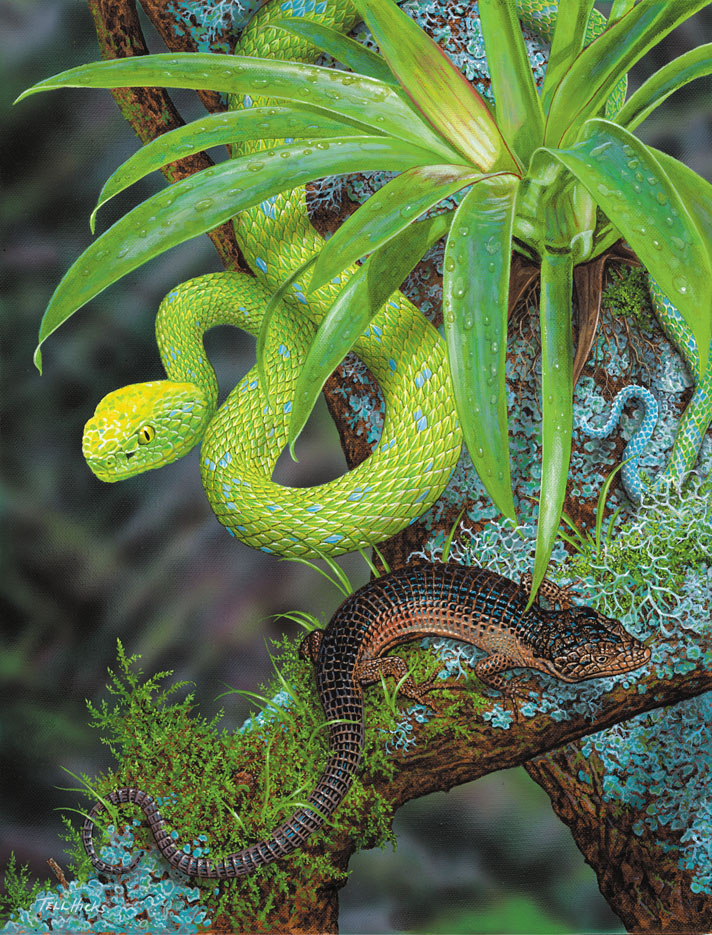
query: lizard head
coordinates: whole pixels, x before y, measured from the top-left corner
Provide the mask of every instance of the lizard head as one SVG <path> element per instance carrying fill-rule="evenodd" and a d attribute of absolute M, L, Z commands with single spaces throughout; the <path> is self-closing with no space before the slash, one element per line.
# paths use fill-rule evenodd
<path fill-rule="evenodd" d="M 549 667 L 551 674 L 566 682 L 575 682 L 596 678 L 613 676 L 639 668 L 649 661 L 651 653 L 648 647 L 629 634 L 619 622 L 602 614 L 590 607 L 582 606 L 573 606 L 553 613 L 555 620 L 555 628 L 551 634 L 548 654 L 550 658 Z"/>
<path fill-rule="evenodd" d="M 110 393 L 100 401 L 92 418 L 87 422 L 84 430 L 82 446 L 84 456 L 90 468 L 99 479 L 109 482 L 125 479 L 151 469 L 160 467 L 183 456 L 201 440 L 211 416 L 211 407 L 199 387 L 193 384 L 163 380 L 130 385 Z"/>

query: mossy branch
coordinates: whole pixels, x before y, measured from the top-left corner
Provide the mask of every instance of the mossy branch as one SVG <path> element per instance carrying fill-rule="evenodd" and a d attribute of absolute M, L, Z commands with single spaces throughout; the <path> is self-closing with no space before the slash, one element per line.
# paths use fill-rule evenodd
<path fill-rule="evenodd" d="M 201 903 L 212 921 L 210 931 L 336 932 L 338 928 L 338 889 L 344 885 L 349 858 L 356 850 L 388 842 L 394 812 L 408 800 L 540 758 L 537 780 L 551 772 L 547 751 L 560 758 L 576 747 L 572 742 L 647 711 L 675 703 L 712 689 L 712 637 L 688 639 L 685 650 L 694 642 L 696 662 L 678 673 L 659 663 L 653 672 L 630 673 L 625 679 L 567 686 L 551 678 L 532 676 L 531 690 L 543 689 L 542 700 L 512 707 L 483 694 L 475 677 L 443 680 L 442 688 L 431 695 L 440 714 L 406 703 L 393 708 L 379 685 L 366 689 L 366 745 L 363 771 L 327 827 L 310 838 L 307 847 L 241 881 L 198 881 Z M 96 781 L 97 796 L 121 785 L 133 785 L 157 795 L 166 818 L 180 840 L 202 848 L 214 859 L 269 834 L 310 792 L 326 756 L 326 735 L 310 664 L 297 657 L 298 640 L 284 640 L 279 661 L 281 675 L 293 686 L 288 698 L 283 691 L 236 733 L 219 730 L 215 719 L 207 721 L 192 710 L 191 698 L 167 703 L 172 689 L 162 690 L 155 677 L 139 684 L 132 670 L 135 660 L 125 659 L 111 676 L 115 705 L 91 709 L 93 721 L 118 755 L 118 769 Z M 444 661 L 466 644 L 439 643 L 427 649 L 417 644 L 399 648 L 417 683 L 443 670 Z M 546 786 L 558 808 L 572 785 L 560 771 Z M 156 856 L 150 834 L 135 822 L 127 849 L 144 846 Z M 590 812 L 592 787 L 585 787 L 575 808 L 583 814 Z M 78 841 L 76 866 L 80 879 L 90 870 Z M 120 818 L 130 824 L 134 814 L 125 806 Z M 586 763 L 580 749 L 576 749 L 578 771 Z M 128 694 L 117 690 L 120 678 L 131 688 Z M 279 678 L 265 690 L 274 693 L 283 683 Z M 680 647 L 670 645 L 671 660 L 679 657 Z M 464 653 L 455 669 L 464 673 Z M 599 846 L 598 863 L 609 854 Z M 641 814 L 632 809 L 629 825 Z M 286 705 L 284 718 L 274 705 Z"/>

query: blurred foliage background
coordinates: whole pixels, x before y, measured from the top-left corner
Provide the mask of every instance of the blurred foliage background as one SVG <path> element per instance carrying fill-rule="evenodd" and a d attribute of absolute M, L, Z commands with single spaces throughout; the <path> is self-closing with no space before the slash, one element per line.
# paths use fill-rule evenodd
<path fill-rule="evenodd" d="M 340 600 L 321 577 L 298 565 L 255 552 L 230 538 L 211 514 L 200 485 L 197 452 L 164 469 L 113 486 L 93 478 L 81 456 L 81 428 L 104 393 L 128 383 L 163 376 L 153 338 L 153 316 L 163 295 L 176 283 L 221 267 L 207 237 L 183 246 L 128 277 L 94 301 L 46 344 L 44 377 L 33 370 L 32 355 L 41 314 L 57 281 L 90 240 L 88 217 L 103 180 L 137 145 L 108 92 L 61 92 L 33 97 L 14 109 L 9 105 L 19 92 L 40 78 L 97 57 L 92 20 L 81 0 L 1 0 L 0 5 L 0 93 L 3 115 L 1 228 L 2 474 L 0 481 L 2 639 L 0 661 L 0 864 L 4 866 L 11 850 L 39 876 L 48 876 L 47 857 L 63 861 L 59 811 L 76 803 L 62 768 L 93 774 L 108 765 L 108 753 L 87 726 L 85 699 L 98 702 L 120 637 L 129 653 L 142 653 L 144 672 L 174 668 L 177 678 L 193 680 L 200 710 L 209 717 L 221 704 L 214 699 L 227 686 L 254 690 L 271 672 L 265 641 L 295 626 L 273 615 L 300 607 L 328 619 Z M 530 932 L 621 931 L 621 927 L 598 892 L 595 879 L 539 788 L 520 769 L 408 804 L 397 816 L 398 852 L 363 852 L 352 861 L 353 874 L 342 895 L 342 932 Z M 707 178 L 712 178 L 711 83 L 699 82 L 669 102 L 640 130 L 644 139 L 682 159 Z M 298 486 L 325 480 L 344 469 L 336 433 L 323 405 L 300 442 L 298 465 L 281 458 L 276 477 Z M 206 346 L 226 392 L 254 362 L 254 339 L 230 328 L 210 333 Z M 671 57 L 712 38 L 712 12 L 708 7 L 657 48 L 633 76 L 634 84 Z M 226 724 L 240 724 L 248 710 L 233 694 L 227 698 Z M 357 555 L 343 560 L 356 585 L 367 581 L 365 563 Z M 177 94 L 177 104 L 187 118 L 201 113 L 191 94 Z M 107 225 L 133 202 L 127 198 L 110 207 L 100 222 Z M 135 196 L 142 197 L 163 184 L 152 178 Z"/>

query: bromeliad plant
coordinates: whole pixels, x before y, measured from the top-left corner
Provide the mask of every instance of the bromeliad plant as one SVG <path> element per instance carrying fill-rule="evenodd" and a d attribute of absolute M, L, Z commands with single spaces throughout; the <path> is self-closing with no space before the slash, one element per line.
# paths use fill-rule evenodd
<path fill-rule="evenodd" d="M 680 311 L 694 334 L 704 371 L 712 332 L 712 187 L 680 162 L 640 142 L 632 132 L 671 93 L 695 78 L 712 72 L 712 45 L 702 46 L 657 71 L 622 107 L 615 94 L 628 69 L 672 29 L 708 4 L 709 0 L 616 0 L 604 32 L 585 45 L 594 0 L 560 0 L 546 77 L 540 94 L 533 80 L 514 4 L 505 0 L 480 0 L 479 9 L 496 102 L 494 113 L 425 33 L 389 0 L 355 0 L 383 55 L 382 59 L 318 24 L 285 19 L 283 27 L 306 37 L 361 73 L 218 54 L 163 54 L 83 65 L 35 85 L 24 94 L 71 86 L 114 88 L 141 85 L 215 90 L 231 94 L 265 95 L 286 103 L 206 117 L 146 145 L 111 177 L 101 193 L 99 205 L 149 172 L 205 146 L 261 138 L 302 140 L 279 145 L 293 160 L 242 156 L 197 174 L 144 201 L 96 240 L 69 270 L 50 301 L 40 328 L 40 343 L 80 307 L 120 277 L 171 247 L 209 230 L 272 195 L 325 175 L 379 169 L 401 173 L 373 196 L 328 241 L 312 268 L 312 292 L 357 260 L 370 255 L 338 297 L 317 332 L 294 397 L 290 442 L 301 432 L 323 382 L 381 306 L 436 239 L 448 232 L 444 276 L 444 319 L 456 405 L 468 449 L 486 490 L 504 516 L 515 517 L 510 471 L 505 381 L 509 272 L 512 249 L 541 263 L 542 412 L 542 475 L 533 594 L 544 575 L 558 529 L 565 493 L 572 435 L 572 270 L 624 237 Z M 457 192 L 465 195 L 450 214 L 416 220 L 440 201 Z"/>

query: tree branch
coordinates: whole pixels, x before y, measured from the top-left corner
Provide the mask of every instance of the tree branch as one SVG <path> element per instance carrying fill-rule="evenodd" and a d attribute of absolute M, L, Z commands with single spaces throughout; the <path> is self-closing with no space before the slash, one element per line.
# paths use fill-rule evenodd
<path fill-rule="evenodd" d="M 388 803 L 391 821 L 396 810 L 408 800 L 479 778 L 491 772 L 524 764 L 552 797 L 557 812 L 568 821 L 575 813 L 580 831 L 577 841 L 594 866 L 609 866 L 601 887 L 607 898 L 623 890 L 616 855 L 628 855 L 621 873 L 630 886 L 634 879 L 638 887 L 622 896 L 633 920 L 637 900 L 643 890 L 639 872 L 626 877 L 626 866 L 634 867 L 633 855 L 641 840 L 629 831 L 637 812 L 622 820 L 609 804 L 602 821 L 595 786 L 581 782 L 581 789 L 571 786 L 566 772 L 576 756 L 577 771 L 581 771 L 582 753 L 573 742 L 661 706 L 672 705 L 712 689 L 712 637 L 697 637 L 694 642 L 701 655 L 695 669 L 670 679 L 652 672 L 602 681 L 602 692 L 595 693 L 596 683 L 570 686 L 542 677 L 543 699 L 540 712 L 519 704 L 515 717 L 496 699 L 482 697 L 476 688 L 433 694 L 434 703 L 447 709 L 444 715 L 431 715 L 424 724 L 403 712 L 400 724 L 408 738 L 407 749 L 389 754 L 390 772 L 364 770 L 359 779 L 377 798 Z M 289 898 L 280 898 L 264 922 L 283 933 L 338 932 L 338 890 L 345 880 L 337 875 L 326 876 L 316 883 L 293 865 L 293 856 L 277 863 L 288 875 Z M 341 872 L 356 849 L 354 838 L 362 834 L 368 816 L 353 813 L 348 796 L 336 816 L 349 816 L 344 830 L 307 842 L 305 852 L 314 861 L 325 853 Z M 383 742 L 373 723 L 384 703 L 380 687 L 367 689 L 367 744 Z M 678 903 L 684 891 L 671 882 L 657 901 L 667 909 L 667 892 L 675 893 Z M 426 651 L 413 644 L 401 653 L 409 665 Z M 232 931 L 228 918 L 216 920 L 214 931 Z M 270 892 L 270 880 L 261 884 L 265 900 Z M 448 681 L 443 687 L 461 689 L 464 685 Z M 282 732 L 279 720 L 270 729 Z M 492 725 L 511 721 L 505 729 Z M 542 755 L 556 749 L 549 758 Z M 586 704 L 580 701 L 585 690 Z M 640 931 L 659 931 L 643 927 Z M 395 737 L 387 738 L 395 746 Z"/>
<path fill-rule="evenodd" d="M 99 45 L 103 59 L 111 59 L 148 54 L 148 49 L 133 0 L 87 0 L 94 20 Z M 116 88 L 112 93 L 124 117 L 143 143 L 154 139 L 166 132 L 185 124 L 165 88 Z M 226 269 L 249 271 L 238 247 L 230 221 L 208 233 Z M 213 160 L 203 151 L 170 164 L 161 170 L 169 182 L 174 182 L 214 165 Z M 163 35 L 171 51 L 191 51 L 191 44 L 184 35 L 174 33 Z M 203 101 L 211 112 L 224 109 L 216 95 L 208 94 Z M 152 6 L 148 12 L 157 14 Z"/>

